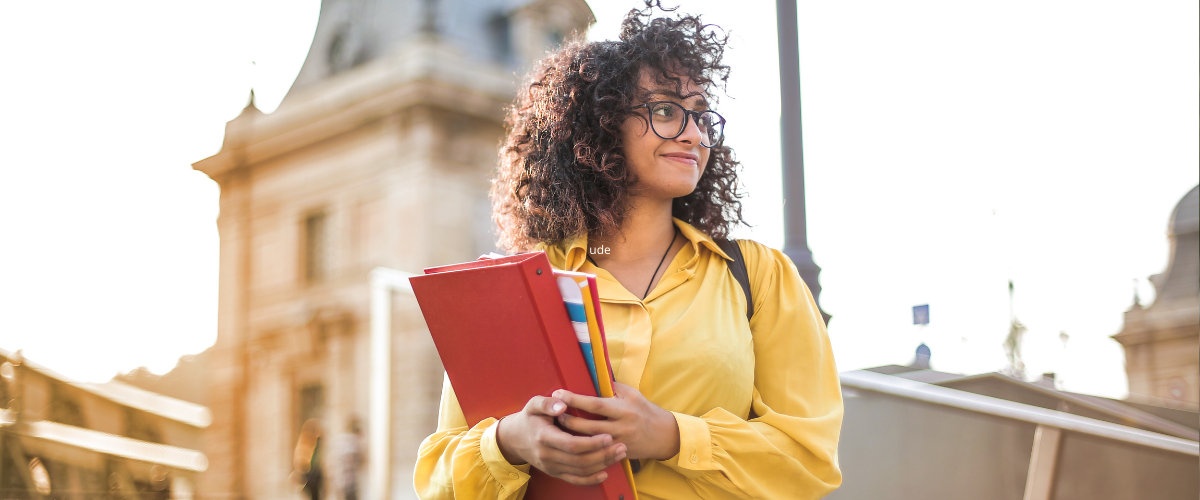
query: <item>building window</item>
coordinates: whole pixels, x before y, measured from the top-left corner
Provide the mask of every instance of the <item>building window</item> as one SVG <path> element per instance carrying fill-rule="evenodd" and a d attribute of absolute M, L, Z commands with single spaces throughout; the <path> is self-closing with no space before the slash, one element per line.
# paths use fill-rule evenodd
<path fill-rule="evenodd" d="M 165 444 L 157 424 L 152 418 L 138 410 L 131 408 L 125 408 L 125 436 L 130 438 L 154 443 Z"/>
<path fill-rule="evenodd" d="M 548 41 L 550 46 L 550 50 L 557 50 L 563 43 L 565 39 L 563 33 L 556 29 L 551 29 L 547 35 Z"/>
<path fill-rule="evenodd" d="M 47 419 L 55 422 L 78 427 L 86 427 L 86 420 L 82 408 L 74 396 L 69 390 L 62 389 L 58 384 L 54 384 L 51 389 L 50 406 L 49 404 Z"/>
<path fill-rule="evenodd" d="M 324 402 L 323 386 L 319 384 L 309 384 L 301 387 L 299 391 L 297 406 L 297 422 L 299 427 L 309 420 L 314 419 L 319 419 L 322 417 Z"/>
<path fill-rule="evenodd" d="M 494 60 L 503 64 L 512 64 L 514 61 L 514 53 L 512 44 L 511 29 L 511 22 L 509 17 L 501 13 L 496 13 L 489 21 L 487 26 L 488 36 L 490 39 L 490 46 Z"/>
<path fill-rule="evenodd" d="M 304 272 L 305 280 L 310 283 L 320 282 L 328 277 L 330 255 L 327 217 L 322 213 L 315 213 L 306 217 L 304 224 Z"/>

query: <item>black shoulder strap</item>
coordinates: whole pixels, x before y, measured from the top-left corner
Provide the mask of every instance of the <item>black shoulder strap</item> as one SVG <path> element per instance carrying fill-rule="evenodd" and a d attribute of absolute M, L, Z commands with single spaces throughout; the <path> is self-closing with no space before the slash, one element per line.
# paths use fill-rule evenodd
<path fill-rule="evenodd" d="M 753 316 L 753 301 L 749 277 L 744 258 L 739 246 L 736 240 L 718 240 L 717 245 L 734 260 L 728 262 L 728 266 L 732 275 L 740 285 L 745 295 L 747 307 L 746 312 L 748 323 Z"/>

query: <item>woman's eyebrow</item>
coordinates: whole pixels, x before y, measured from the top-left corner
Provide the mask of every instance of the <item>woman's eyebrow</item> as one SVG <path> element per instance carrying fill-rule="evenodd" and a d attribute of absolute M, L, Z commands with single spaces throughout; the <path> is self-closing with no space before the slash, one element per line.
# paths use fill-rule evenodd
<path fill-rule="evenodd" d="M 709 107 L 707 101 L 701 93 L 696 93 L 689 96 L 684 96 L 672 89 L 660 88 L 658 89 L 654 89 L 650 91 L 650 95 L 659 95 L 683 101 L 694 96 L 699 96 L 700 98 L 697 103 L 700 106 L 706 109 Z"/>

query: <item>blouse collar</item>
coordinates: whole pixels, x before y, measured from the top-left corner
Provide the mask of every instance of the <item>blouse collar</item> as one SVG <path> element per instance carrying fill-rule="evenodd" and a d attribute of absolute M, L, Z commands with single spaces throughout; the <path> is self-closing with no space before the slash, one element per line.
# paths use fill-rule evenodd
<path fill-rule="evenodd" d="M 586 260 L 588 248 L 586 233 L 562 241 L 556 244 L 539 243 L 534 250 L 545 251 L 552 266 L 559 269 L 577 271 Z M 673 216 L 672 220 L 681 233 L 692 246 L 694 256 L 699 256 L 701 245 L 727 260 L 734 260 L 723 251 L 709 235 L 687 223 Z M 688 264 L 689 266 L 697 259 L 693 258 Z"/>

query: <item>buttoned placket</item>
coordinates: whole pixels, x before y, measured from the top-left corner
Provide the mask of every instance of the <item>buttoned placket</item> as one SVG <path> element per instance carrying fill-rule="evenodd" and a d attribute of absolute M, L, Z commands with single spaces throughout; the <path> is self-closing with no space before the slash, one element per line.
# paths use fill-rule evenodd
<path fill-rule="evenodd" d="M 566 267 L 572 271 L 590 271 L 596 275 L 600 303 L 637 305 L 640 310 L 629 325 L 623 340 L 623 351 L 620 357 L 609 358 L 617 381 L 641 390 L 640 382 L 648 361 L 653 335 L 653 329 L 648 304 L 663 296 L 695 276 L 700 256 L 700 246 L 706 246 L 720 257 L 725 258 L 724 253 L 713 244 L 697 239 L 694 234 L 689 236 L 696 229 L 688 227 L 680 227 L 692 252 L 690 258 L 675 272 L 662 278 L 656 286 L 645 299 L 640 299 L 629 291 L 606 270 L 587 261 L 587 235 L 580 235 L 559 250 L 564 252 Z M 673 258 L 668 269 L 672 269 L 683 248 Z M 582 270 L 586 264 L 591 267 Z"/>
<path fill-rule="evenodd" d="M 601 302 L 611 304 L 636 305 L 639 310 L 635 313 L 622 341 L 623 348 L 620 357 L 610 358 L 616 380 L 641 391 L 641 379 L 647 364 L 653 339 L 653 326 L 648 305 L 688 280 L 694 275 L 696 263 L 698 259 L 696 243 L 689 241 L 693 254 L 686 264 L 677 268 L 673 266 L 680 253 L 672 259 L 670 269 L 679 269 L 662 279 L 644 300 L 637 298 L 615 279 L 607 270 L 592 265 L 586 270 L 596 274 Z M 584 267 L 584 263 L 569 259 L 576 271 Z"/>

